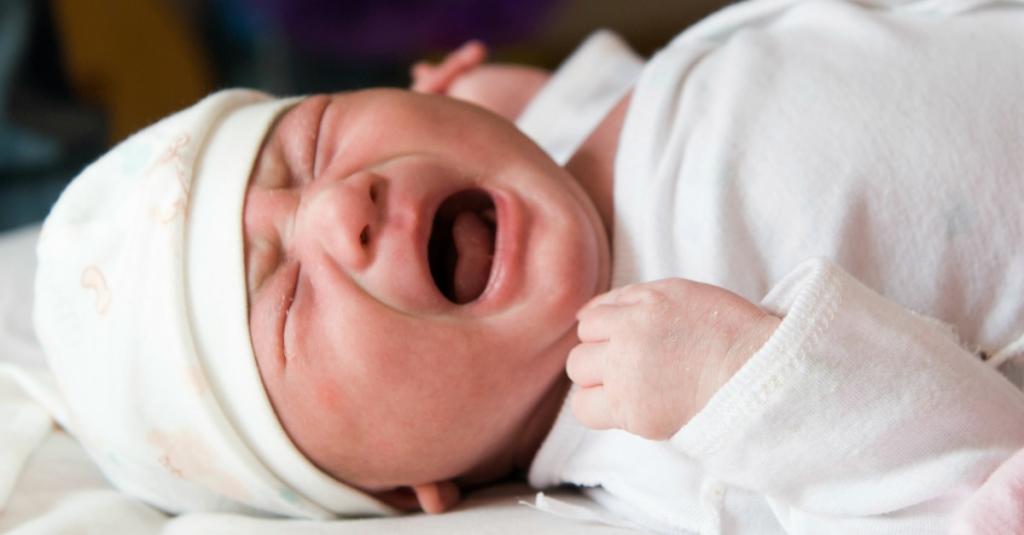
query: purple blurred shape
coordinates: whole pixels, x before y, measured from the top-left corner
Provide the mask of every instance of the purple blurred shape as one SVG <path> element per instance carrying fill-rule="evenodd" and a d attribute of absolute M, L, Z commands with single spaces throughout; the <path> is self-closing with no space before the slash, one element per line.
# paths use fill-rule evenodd
<path fill-rule="evenodd" d="M 265 20 L 283 32 L 288 41 L 299 49 L 320 54 L 364 59 L 407 60 L 418 56 L 426 50 L 450 49 L 472 38 L 479 38 L 492 46 L 526 38 L 536 31 L 544 16 L 559 0 L 274 0 L 246 0 L 242 2 L 261 12 Z"/>

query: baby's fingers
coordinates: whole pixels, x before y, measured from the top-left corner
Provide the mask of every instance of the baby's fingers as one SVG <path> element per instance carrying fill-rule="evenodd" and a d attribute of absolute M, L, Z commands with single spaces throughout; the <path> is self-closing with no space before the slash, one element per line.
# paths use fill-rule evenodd
<path fill-rule="evenodd" d="M 448 54 L 440 64 L 432 65 L 426 62 L 419 62 L 413 66 L 411 72 L 413 80 L 412 91 L 428 93 L 444 93 L 454 80 L 463 73 L 479 65 L 486 59 L 487 51 L 485 45 L 478 41 L 469 41 L 454 51 Z"/>
<path fill-rule="evenodd" d="M 627 285 L 611 289 L 605 293 L 599 294 L 591 298 L 581 309 L 581 311 L 604 305 L 612 305 L 617 304 L 622 294 L 628 292 L 635 285 Z"/>
<path fill-rule="evenodd" d="M 582 387 L 600 386 L 603 382 L 604 366 L 605 344 L 586 343 L 578 345 L 570 351 L 566 365 L 566 371 L 570 379 L 576 384 Z"/>
<path fill-rule="evenodd" d="M 577 335 L 581 342 L 600 342 L 610 340 L 615 329 L 621 326 L 623 309 L 614 305 L 603 305 L 583 309 L 577 313 L 578 324 Z"/>
<path fill-rule="evenodd" d="M 487 48 L 482 42 L 475 40 L 470 40 L 465 43 L 455 50 L 447 55 L 442 64 L 442 67 L 447 67 L 459 71 L 463 71 L 478 66 L 486 60 L 487 56 Z"/>
<path fill-rule="evenodd" d="M 572 412 L 580 422 L 586 426 L 595 429 L 610 429 L 616 427 L 608 397 L 604 388 L 600 386 L 576 389 L 572 394 L 570 401 Z"/>

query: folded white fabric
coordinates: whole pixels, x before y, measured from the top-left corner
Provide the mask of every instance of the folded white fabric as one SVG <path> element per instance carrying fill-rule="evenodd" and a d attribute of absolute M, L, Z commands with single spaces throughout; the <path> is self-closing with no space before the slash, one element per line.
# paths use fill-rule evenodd
<path fill-rule="evenodd" d="M 608 30 L 597 30 L 588 37 L 563 63 L 534 97 L 516 120 L 517 127 L 547 152 L 554 161 L 561 165 L 566 164 L 576 151 L 633 86 L 645 63 L 620 36 Z"/>
<path fill-rule="evenodd" d="M 17 381 L 23 377 L 24 371 L 11 364 L 0 361 L 0 437 L 4 437 L 0 444 L 0 514 L 4 511 L 26 460 L 51 430 L 52 422 L 49 415 L 44 408 L 27 395 Z"/>
<path fill-rule="evenodd" d="M 45 222 L 38 246 L 35 319 L 36 329 L 65 402 L 61 423 L 80 440 L 110 480 L 119 488 L 169 512 L 232 511 L 312 518 L 390 514 L 393 510 L 369 496 L 329 477 L 311 464 L 291 442 L 279 424 L 263 388 L 248 334 L 242 219 L 244 195 L 254 160 L 264 137 L 276 117 L 296 101 L 243 90 L 219 92 L 129 138 L 82 172 L 62 195 Z"/>

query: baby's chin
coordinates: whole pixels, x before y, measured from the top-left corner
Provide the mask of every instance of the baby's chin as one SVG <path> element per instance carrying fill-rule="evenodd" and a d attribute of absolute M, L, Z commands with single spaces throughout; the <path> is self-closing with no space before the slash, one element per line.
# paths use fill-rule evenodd
<path fill-rule="evenodd" d="M 340 478 L 345 482 L 371 492 L 380 491 L 432 482 L 453 481 L 462 489 L 471 489 L 508 479 L 513 476 L 524 474 L 563 406 L 569 383 L 563 372 L 565 362 L 563 357 L 558 363 L 556 376 L 526 413 L 485 428 L 468 425 L 456 432 L 437 431 L 434 437 L 404 440 L 405 444 L 418 444 L 419 447 L 405 448 L 387 463 L 372 462 L 356 463 L 363 469 Z M 572 342 L 565 346 L 570 347 L 575 344 L 575 335 L 571 333 Z M 486 436 L 491 440 L 473 440 Z M 429 451 L 422 446 L 430 443 Z"/>
<path fill-rule="evenodd" d="M 512 474 L 511 453 L 490 458 L 482 449 L 478 454 L 479 460 L 469 468 L 453 468 L 448 462 L 434 463 L 425 463 L 421 458 L 411 457 L 396 462 L 388 467 L 380 467 L 372 472 L 358 471 L 343 474 L 333 474 L 337 479 L 371 494 L 375 494 L 403 487 L 411 487 L 419 484 L 446 481 L 453 481 L 461 488 L 466 489 L 480 487 L 506 478 Z"/>

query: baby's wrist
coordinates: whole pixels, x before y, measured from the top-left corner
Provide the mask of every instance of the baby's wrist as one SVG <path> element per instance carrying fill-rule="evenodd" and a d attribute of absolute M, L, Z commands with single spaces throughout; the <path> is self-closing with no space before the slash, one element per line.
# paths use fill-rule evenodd
<path fill-rule="evenodd" d="M 748 324 L 734 340 L 721 362 L 720 375 L 721 380 L 719 386 L 723 385 L 764 345 L 777 329 L 781 322 L 780 318 L 768 313 L 765 313 Z"/>
<path fill-rule="evenodd" d="M 730 380 L 769 339 L 781 323 L 781 319 L 768 313 L 764 313 L 747 323 L 746 327 L 740 330 L 728 348 L 719 358 L 705 364 L 713 368 L 712 373 L 706 373 L 701 377 L 694 415 L 702 409 L 716 392 Z"/>

